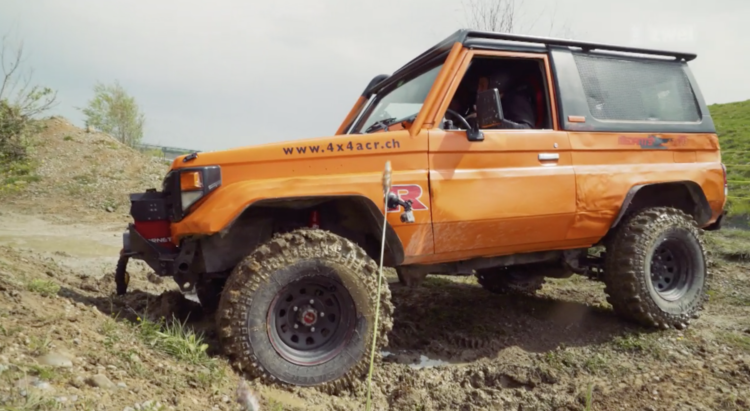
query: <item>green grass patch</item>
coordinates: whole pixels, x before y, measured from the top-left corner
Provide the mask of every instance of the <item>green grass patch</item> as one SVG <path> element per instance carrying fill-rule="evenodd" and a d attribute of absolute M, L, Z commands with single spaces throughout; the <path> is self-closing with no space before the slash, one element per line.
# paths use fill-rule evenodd
<path fill-rule="evenodd" d="M 205 344 L 202 333 L 197 333 L 189 327 L 174 318 L 170 321 L 163 321 L 155 322 L 143 317 L 138 317 L 136 325 L 139 337 L 146 345 L 173 357 L 180 361 L 196 366 L 200 369 L 192 377 L 195 382 L 205 387 L 224 380 L 226 376 L 224 370 L 216 360 L 207 354 L 208 344 Z"/>
<path fill-rule="evenodd" d="M 4 162 L 0 161 L 0 195 L 20 191 L 30 184 L 41 181 L 41 177 L 36 174 L 37 166 L 33 161 L 25 160 L 26 161 Z"/>
<path fill-rule="evenodd" d="M 27 288 L 29 291 L 37 293 L 47 297 L 57 294 L 60 290 L 60 286 L 54 282 L 49 280 L 39 279 L 35 279 L 28 282 Z"/>
<path fill-rule="evenodd" d="M 746 334 L 742 334 L 730 332 L 722 332 L 716 336 L 718 336 L 720 341 L 727 345 L 747 352 L 750 351 L 750 335 Z"/>
<path fill-rule="evenodd" d="M 637 334 L 627 334 L 625 335 L 615 337 L 612 341 L 613 348 L 617 351 L 625 353 L 644 355 L 650 355 L 656 358 L 663 358 L 665 354 L 663 349 L 653 337 L 647 335 Z"/>
<path fill-rule="evenodd" d="M 729 184 L 729 196 L 727 208 L 732 215 L 741 215 L 746 216 L 750 215 L 750 100 L 723 104 L 715 104 L 708 107 L 715 124 L 720 141 L 722 160 L 727 167 Z"/>
<path fill-rule="evenodd" d="M 716 256 L 725 260 L 736 261 L 750 261 L 750 231 L 744 230 L 726 228 L 719 231 L 707 233 L 706 238 L 707 245 Z"/>

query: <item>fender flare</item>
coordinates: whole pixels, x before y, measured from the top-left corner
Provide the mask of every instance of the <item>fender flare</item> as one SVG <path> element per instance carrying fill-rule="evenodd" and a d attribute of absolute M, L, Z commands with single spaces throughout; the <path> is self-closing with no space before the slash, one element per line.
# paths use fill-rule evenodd
<path fill-rule="evenodd" d="M 643 184 L 636 185 L 630 188 L 624 199 L 619 212 L 612 223 L 610 228 L 615 228 L 627 213 L 633 201 L 640 190 L 649 187 L 664 185 L 681 185 L 687 190 L 695 206 L 695 210 L 691 212 L 699 226 L 703 226 L 710 220 L 712 213 L 710 206 L 704 192 L 696 182 L 687 180 L 675 181 Z"/>
<path fill-rule="evenodd" d="M 323 202 L 341 200 L 352 200 L 361 207 L 361 209 L 366 210 L 366 218 L 378 236 L 379 243 L 382 238 L 382 233 L 384 218 L 383 212 L 378 207 L 369 197 L 363 195 L 349 194 L 335 195 L 294 196 L 259 199 L 248 204 L 239 212 L 218 233 L 227 233 L 245 213 L 254 207 L 273 207 L 275 203 L 279 204 L 291 202 Z M 404 261 L 405 255 L 403 245 L 392 225 L 385 221 L 386 225 L 386 239 L 385 243 L 386 251 L 386 255 L 391 255 L 387 265 L 391 265 L 395 266 L 399 265 Z"/>

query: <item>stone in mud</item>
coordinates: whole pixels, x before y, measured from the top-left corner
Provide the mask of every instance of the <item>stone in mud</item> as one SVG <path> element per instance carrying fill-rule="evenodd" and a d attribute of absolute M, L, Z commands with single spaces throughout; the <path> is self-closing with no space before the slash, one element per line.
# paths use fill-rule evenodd
<path fill-rule="evenodd" d="M 58 352 L 50 352 L 37 358 L 39 364 L 53 367 L 68 368 L 73 366 L 72 359 L 66 355 Z"/>
<path fill-rule="evenodd" d="M 88 378 L 85 382 L 93 387 L 97 387 L 105 389 L 113 389 L 116 385 L 104 375 L 100 374 L 97 374 Z"/>

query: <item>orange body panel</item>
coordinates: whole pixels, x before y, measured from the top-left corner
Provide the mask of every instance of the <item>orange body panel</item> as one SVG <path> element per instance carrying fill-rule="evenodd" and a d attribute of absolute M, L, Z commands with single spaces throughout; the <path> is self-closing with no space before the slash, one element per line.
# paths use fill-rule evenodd
<path fill-rule="evenodd" d="M 414 224 L 401 223 L 398 209 L 387 213 L 388 222 L 400 238 L 406 256 L 402 264 L 435 263 L 524 252 L 589 247 L 606 235 L 632 187 L 642 184 L 677 181 L 693 181 L 703 189 L 712 210 L 711 224 L 720 216 L 725 202 L 719 143 L 715 134 L 663 134 L 567 132 L 558 124 L 558 97 L 547 54 L 468 50 L 459 43 L 455 43 L 412 125 L 401 122 L 370 134 L 342 135 L 344 128 L 368 103 L 360 96 L 334 136 L 242 148 L 214 153 L 203 153 L 186 165 L 176 158 L 172 168 L 221 165 L 222 186 L 198 203 L 182 221 L 171 224 L 174 244 L 187 235 L 209 235 L 221 231 L 253 203 L 265 199 L 316 196 L 357 195 L 367 197 L 383 210 L 382 173 L 386 161 L 392 162 L 394 190 L 415 200 Z M 533 58 L 544 62 L 552 130 L 484 130 L 484 141 L 469 142 L 466 132 L 437 128 L 470 62 L 476 55 Z M 586 125 L 585 116 L 569 116 L 569 121 Z"/>
<path fill-rule="evenodd" d="M 391 161 L 393 169 L 392 182 L 394 186 L 415 185 L 422 188 L 423 193 L 419 200 L 429 205 L 427 150 L 427 131 L 413 137 L 406 131 L 400 130 L 366 135 L 346 135 L 284 143 L 278 143 L 213 153 L 202 153 L 186 166 L 176 159 L 173 168 L 220 164 L 222 168 L 222 187 L 202 202 L 180 222 L 172 224 L 173 241 L 177 243 L 182 236 L 193 234 L 205 235 L 217 233 L 236 218 L 250 204 L 265 199 L 333 195 L 359 195 L 369 198 L 383 210 L 382 175 L 386 161 Z M 415 255 L 432 254 L 433 246 L 430 209 L 415 211 L 415 224 L 401 223 L 398 213 L 388 213 L 388 221 L 401 239 L 405 250 Z"/>
<path fill-rule="evenodd" d="M 658 135 L 663 139 L 672 139 L 672 146 L 666 145 L 661 149 L 650 148 L 655 145 L 654 137 L 647 134 L 625 133 L 621 134 L 607 133 L 569 133 L 576 176 L 576 194 L 577 210 L 576 220 L 570 230 L 568 238 L 586 238 L 603 236 L 619 212 L 627 192 L 636 185 L 652 183 L 678 181 L 693 181 L 702 187 L 713 213 L 710 223 L 716 221 L 725 203 L 723 180 L 717 136 L 709 134 L 691 134 L 687 135 L 669 134 Z"/>
<path fill-rule="evenodd" d="M 563 132 L 538 130 L 485 130 L 483 142 L 469 142 L 464 131 L 432 130 L 430 134 L 430 176 L 435 255 L 429 261 L 441 261 L 446 253 L 453 259 L 458 255 L 470 256 L 475 254 L 490 255 L 510 250 L 516 252 L 535 249 L 538 244 L 563 241 L 576 213 L 575 190 L 575 178 L 567 133 Z M 558 160 L 539 160 L 540 155 L 557 154 Z"/>

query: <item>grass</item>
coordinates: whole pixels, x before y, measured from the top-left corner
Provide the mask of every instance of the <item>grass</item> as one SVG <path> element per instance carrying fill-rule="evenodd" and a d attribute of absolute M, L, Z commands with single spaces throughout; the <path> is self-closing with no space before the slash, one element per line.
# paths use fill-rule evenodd
<path fill-rule="evenodd" d="M 210 386 L 221 381 L 225 378 L 224 370 L 216 360 L 207 354 L 208 345 L 204 342 L 202 334 L 196 333 L 189 327 L 177 320 L 155 322 L 143 317 L 138 317 L 136 328 L 139 336 L 146 345 L 182 361 L 201 368 L 193 377 L 196 382 L 203 386 Z"/>
<path fill-rule="evenodd" d="M 729 189 L 728 210 L 733 215 L 750 216 L 750 154 L 750 105 L 750 100 L 723 104 L 715 104 L 708 107 L 715 124 L 719 136 L 722 155 L 722 160 L 727 167 L 728 171 Z"/>
<path fill-rule="evenodd" d="M 39 181 L 42 179 L 36 174 L 37 164 L 31 161 L 27 160 L 26 161 L 6 162 L 0 161 L 0 194 L 16 192 L 26 187 L 28 185 Z"/>
<path fill-rule="evenodd" d="M 39 279 L 35 279 L 28 282 L 27 288 L 29 291 L 37 293 L 43 296 L 48 297 L 55 295 L 60 291 L 60 286 L 54 282 L 49 280 Z"/>
<path fill-rule="evenodd" d="M 707 236 L 707 241 L 708 245 L 716 256 L 725 260 L 736 261 L 750 261 L 750 231 L 728 228 L 724 228 L 717 232 L 709 232 Z"/>

